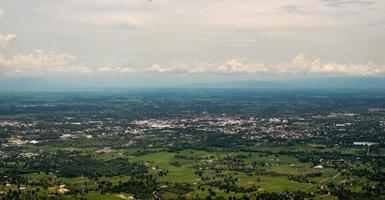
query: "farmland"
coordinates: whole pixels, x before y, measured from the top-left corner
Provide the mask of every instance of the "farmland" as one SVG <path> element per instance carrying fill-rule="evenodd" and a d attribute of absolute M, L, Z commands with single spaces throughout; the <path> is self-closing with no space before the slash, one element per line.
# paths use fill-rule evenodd
<path fill-rule="evenodd" d="M 2 95 L 0 103 L 0 131 L 1 135 L 0 164 L 1 181 L 0 190 L 1 199 L 195 199 L 319 199 L 384 198 L 385 163 L 384 130 L 385 113 L 380 110 L 373 112 L 367 108 L 384 106 L 382 101 L 365 99 L 360 93 L 345 94 L 321 92 L 329 98 L 327 105 L 312 93 L 298 99 L 294 90 L 288 95 L 282 95 L 280 91 L 269 97 L 275 101 L 268 101 L 259 92 L 245 91 L 234 95 L 244 97 L 237 100 L 228 93 L 205 93 L 195 96 L 194 92 L 178 91 L 163 91 L 163 93 L 143 92 L 133 92 L 113 94 L 44 93 L 20 94 Z M 338 106 L 343 102 L 350 106 L 343 108 Z M 271 108 L 281 105 L 281 111 Z"/>

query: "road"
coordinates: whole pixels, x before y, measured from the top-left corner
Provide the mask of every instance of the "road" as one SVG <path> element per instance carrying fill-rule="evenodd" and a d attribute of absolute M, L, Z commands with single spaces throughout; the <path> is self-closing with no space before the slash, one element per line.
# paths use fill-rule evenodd
<path fill-rule="evenodd" d="M 334 176 L 332 177 L 326 178 L 322 180 L 317 184 L 318 186 L 319 185 L 328 180 L 337 178 L 339 176 L 346 171 L 347 171 L 347 169 L 343 169 L 342 171 L 338 173 Z M 312 185 L 313 186 L 310 186 L 303 191 L 306 191 L 316 186 L 317 185 Z"/>

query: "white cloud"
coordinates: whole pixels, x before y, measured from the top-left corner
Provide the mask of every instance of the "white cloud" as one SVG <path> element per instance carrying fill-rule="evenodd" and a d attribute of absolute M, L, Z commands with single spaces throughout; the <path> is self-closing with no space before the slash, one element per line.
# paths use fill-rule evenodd
<path fill-rule="evenodd" d="M 136 73 L 157 74 L 161 75 L 163 74 L 186 75 L 231 75 L 254 74 L 265 73 L 269 71 L 264 64 L 258 63 L 254 63 L 246 59 L 232 59 L 222 62 L 213 62 L 215 63 L 203 62 L 197 61 L 189 63 L 178 62 L 164 65 L 160 64 L 155 64 L 150 67 L 140 68 L 130 68 L 129 73 Z M 117 68 L 112 68 L 109 70 L 103 70 L 106 71 L 115 71 L 123 72 L 120 70 L 114 70 Z"/>
<path fill-rule="evenodd" d="M 264 73 L 268 71 L 268 68 L 264 65 L 266 64 L 250 62 L 249 60 L 245 59 L 233 59 L 227 61 L 222 65 L 218 67 L 218 68 L 214 70 L 217 71 L 221 73 L 244 73 L 251 74 Z"/>
<path fill-rule="evenodd" d="M 9 42 L 16 38 L 16 35 L 12 34 L 8 34 L 4 35 L 0 33 L 0 46 L 4 48 L 5 47 L 7 46 Z"/>
<path fill-rule="evenodd" d="M 274 0 L 270 1 L 232 0 L 194 0 L 190 1 L 172 0 L 87 0 L 45 1 L 37 0 L 23 7 L 16 3 L 7 4 L 7 12 L 19 17 L 14 19 L 8 18 L 1 22 L 10 30 L 15 30 L 18 37 L 22 33 L 24 44 L 19 44 L 22 50 L 40 48 L 74 49 L 79 57 L 91 59 L 93 63 L 83 64 L 72 55 L 43 50 L 39 50 L 29 53 L 1 53 L 16 36 L 12 34 L 0 34 L 0 72 L 10 76 L 92 75 L 108 75 L 112 77 L 116 75 L 144 74 L 163 75 L 184 75 L 197 76 L 204 75 L 293 76 L 332 75 L 365 76 L 385 75 L 384 65 L 378 65 L 365 60 L 373 60 L 378 63 L 385 63 L 383 52 L 385 42 L 384 38 L 385 0 L 369 0 L 374 3 L 361 3 L 368 1 L 336 0 Z M 98 58 L 111 53 L 120 57 L 134 57 L 144 61 L 148 64 L 133 62 L 97 62 Z M 321 58 L 332 57 L 332 61 L 325 61 L 318 58 L 309 59 L 302 54 L 286 61 L 278 59 L 303 51 L 310 55 L 317 55 Z M 209 57 L 210 61 L 185 61 Z M 238 58 L 231 55 L 242 55 L 247 58 Z M 352 63 L 340 62 L 350 59 Z M 0 19 L 4 13 L 0 9 Z M 171 62 L 179 59 L 184 61 L 179 62 Z M 265 63 L 278 63 L 273 65 Z"/>
<path fill-rule="evenodd" d="M 310 55 L 332 58 L 338 61 L 350 59 L 354 62 L 364 62 L 369 59 L 381 63 L 385 63 L 384 56 L 380 56 L 384 49 L 384 40 L 385 0 L 371 0 L 373 4 L 353 4 L 351 0 L 339 0 L 339 5 L 330 5 L 330 1 L 320 0 L 274 0 L 270 1 L 254 0 L 194 0 L 190 1 L 172 0 L 82 0 L 50 1 L 39 0 L 28 3 L 23 7 L 11 0 L 6 10 L 11 14 L 3 22 L 9 30 L 15 30 L 18 36 L 22 34 L 25 44 L 20 44 L 24 49 L 49 48 L 54 50 L 74 48 L 78 56 L 89 58 L 106 56 L 113 54 L 123 57 L 133 56 L 150 63 L 169 62 L 176 60 L 187 60 L 209 58 L 219 60 L 232 55 L 240 55 L 262 59 L 266 58 L 266 62 L 280 62 L 279 58 L 288 57 L 294 52 L 305 52 Z M 325 50 L 333 44 L 337 44 L 333 48 Z M 12 16 L 21 16 L 16 18 Z"/>
<path fill-rule="evenodd" d="M 0 20 L 4 15 L 4 14 L 3 10 L 0 9 Z"/>
<path fill-rule="evenodd" d="M 125 73 L 135 73 L 135 70 L 131 69 L 133 68 L 125 67 L 100 67 L 98 68 L 93 72 L 98 73 L 102 73 L 109 74 L 114 73 L 118 74 Z"/>
<path fill-rule="evenodd" d="M 299 54 L 290 61 L 281 63 L 276 65 L 269 66 L 260 62 L 256 62 L 249 59 L 243 59 L 237 58 L 228 60 L 221 62 L 201 62 L 197 61 L 188 63 L 179 62 L 167 64 L 155 64 L 150 67 L 137 68 L 123 67 L 104 67 L 97 70 L 98 72 L 107 73 L 117 73 L 166 75 L 165 74 L 198 76 L 203 75 L 217 75 L 221 76 L 230 75 L 272 76 L 332 76 L 336 75 L 349 76 L 385 76 L 385 66 L 381 65 L 376 65 L 371 62 L 364 64 L 350 64 L 334 62 L 323 62 L 319 59 L 307 59 L 303 54 Z"/>
<path fill-rule="evenodd" d="M 186 62 L 178 62 L 166 64 L 154 64 L 151 66 L 141 66 L 140 63 L 129 60 L 124 61 L 113 57 L 100 65 L 92 68 L 78 62 L 75 56 L 68 54 L 38 49 L 33 52 L 28 54 L 22 53 L 16 53 L 6 58 L 0 51 L 0 69 L 6 76 L 50 76 L 81 75 L 96 75 L 143 74 L 165 75 L 163 74 L 184 75 L 242 75 L 265 76 L 284 75 L 288 76 L 321 75 L 326 76 L 335 75 L 358 76 L 385 76 L 385 65 L 376 65 L 371 62 L 364 64 L 350 64 L 334 62 L 324 62 L 319 59 L 307 59 L 302 53 L 295 57 L 289 62 L 285 62 L 275 65 L 269 66 L 261 62 L 256 62 L 250 59 L 240 58 L 231 59 L 221 62 L 206 62 L 202 61 Z M 3 48 L 12 40 L 17 36 L 10 34 L 6 35 L 0 34 L 0 44 Z"/>
<path fill-rule="evenodd" d="M 4 69 L 2 70 L 6 76 L 55 76 L 59 75 L 63 76 L 69 74 L 75 75 L 84 74 L 88 74 L 91 72 L 90 68 L 83 65 L 80 65 L 75 62 L 75 57 L 71 55 L 67 54 L 61 54 L 50 51 L 46 51 L 41 49 L 38 49 L 33 52 L 29 54 L 17 53 L 13 55 L 9 58 L 7 58 L 0 54 L 0 66 Z"/>
<path fill-rule="evenodd" d="M 292 59 L 290 63 L 279 64 L 272 72 L 274 73 L 286 75 L 322 75 L 326 76 L 331 75 L 359 76 L 385 76 L 385 65 L 376 65 L 371 62 L 364 64 L 358 64 L 331 62 L 322 62 L 321 59 L 311 59 L 313 60 L 306 59 L 304 55 L 301 54 Z"/>
<path fill-rule="evenodd" d="M 255 74 L 264 73 L 268 72 L 268 68 L 263 63 L 259 63 L 246 59 L 235 58 L 233 59 L 227 60 L 223 62 L 216 62 L 212 63 L 204 62 L 194 62 L 187 64 L 182 64 L 181 70 L 180 67 L 174 67 L 179 70 L 173 70 L 175 71 L 179 71 L 180 73 L 201 75 L 199 74 L 214 74 L 218 75 L 235 74 Z"/>

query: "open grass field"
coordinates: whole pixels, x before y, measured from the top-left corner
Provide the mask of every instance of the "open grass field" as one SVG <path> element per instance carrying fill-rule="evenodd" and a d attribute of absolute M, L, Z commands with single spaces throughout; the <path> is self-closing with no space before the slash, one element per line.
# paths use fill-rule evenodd
<path fill-rule="evenodd" d="M 107 194 L 103 195 L 99 193 L 95 192 L 93 192 L 83 196 L 86 197 L 84 198 L 95 200 L 125 200 L 134 199 L 132 195 L 128 194 L 123 194 L 125 193 L 119 194 Z"/>
<path fill-rule="evenodd" d="M 319 186 L 327 184 L 329 182 L 335 182 L 340 183 L 347 179 L 342 175 L 335 177 L 339 172 L 338 170 L 331 168 L 316 169 L 311 163 L 302 162 L 293 156 L 261 153 L 250 153 L 228 152 L 221 151 L 215 152 L 211 152 L 200 150 L 187 149 L 179 152 L 167 152 L 163 151 L 159 152 L 149 153 L 142 155 L 134 156 L 132 155 L 140 149 L 132 148 L 134 149 L 122 149 L 114 150 L 109 153 L 94 154 L 94 158 L 99 160 L 108 161 L 117 157 L 127 157 L 129 161 L 142 162 L 148 167 L 148 174 L 156 176 L 161 183 L 182 183 L 189 184 L 195 189 L 185 194 L 190 197 L 204 197 L 207 193 L 208 187 L 217 194 L 226 197 L 238 195 L 233 192 L 227 192 L 205 184 L 210 181 L 218 181 L 230 176 L 236 179 L 235 185 L 242 187 L 246 187 L 257 186 L 255 193 L 270 192 L 299 191 L 316 191 Z M 54 174 L 35 173 L 23 175 L 30 180 L 49 179 L 70 186 L 89 184 L 90 180 L 84 177 L 67 178 L 61 177 L 56 177 Z M 233 163 L 223 160 L 226 158 L 238 158 L 238 162 L 245 166 L 251 166 L 255 163 L 264 163 L 258 168 L 273 175 L 265 174 L 251 174 L 240 171 L 231 170 Z M 93 192 L 86 195 L 87 198 L 96 199 L 126 199 L 130 197 L 118 194 L 103 195 Z M 300 183 L 289 179 L 290 176 L 303 176 L 314 173 L 319 173 L 322 175 L 310 179 L 313 183 Z M 115 185 L 129 180 L 130 176 L 115 176 L 113 177 L 99 177 L 99 181 L 107 181 Z M 309 151 L 311 150 L 305 145 L 295 146 L 284 150 Z M 284 148 L 263 147 L 258 150 L 265 152 L 279 152 Z M 178 197 L 178 193 L 168 192 L 164 194 L 165 199 Z M 198 189 L 199 184 L 206 187 L 205 191 Z M 202 176 L 196 175 L 199 170 L 203 171 Z M 332 196 L 318 197 L 324 199 L 333 198 Z M 218 172 L 215 168 L 224 168 Z M 161 175 L 160 172 L 167 172 Z M 90 151 L 89 148 L 84 151 Z"/>

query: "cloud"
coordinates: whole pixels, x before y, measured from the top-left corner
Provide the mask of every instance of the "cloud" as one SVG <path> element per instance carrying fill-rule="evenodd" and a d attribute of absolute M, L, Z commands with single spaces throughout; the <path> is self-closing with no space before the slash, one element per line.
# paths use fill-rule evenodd
<path fill-rule="evenodd" d="M 364 64 L 350 64 L 334 62 L 324 62 L 319 59 L 308 59 L 302 54 L 297 55 L 291 61 L 269 66 L 260 62 L 256 62 L 249 59 L 242 58 L 244 59 L 237 58 L 228 60 L 221 62 L 206 62 L 198 61 L 187 63 L 178 62 L 164 65 L 159 64 L 155 64 L 150 67 L 138 68 L 113 67 L 113 68 L 104 67 L 99 69 L 98 72 L 109 73 L 125 73 L 134 74 L 183 75 L 199 76 L 202 75 L 214 75 L 223 76 L 230 75 L 273 76 L 354 76 L 385 76 L 385 66 L 381 65 L 376 65 L 371 62 Z"/>
<path fill-rule="evenodd" d="M 128 29 L 140 29 L 144 27 L 144 24 L 146 24 L 150 23 L 153 19 L 144 15 L 131 13 L 119 12 L 104 12 L 102 13 L 94 14 L 90 14 L 82 16 L 80 20 L 85 23 L 87 23 L 91 25 L 104 27 Z"/>
<path fill-rule="evenodd" d="M 223 75 L 228 74 L 254 74 L 265 73 L 269 71 L 265 64 L 261 63 L 253 62 L 247 59 L 244 59 L 237 58 L 233 59 L 227 60 L 222 63 L 220 63 L 208 64 L 206 68 L 195 68 L 191 67 L 187 70 L 186 71 L 193 74 L 200 74 L 204 73 L 221 74 Z"/>
<path fill-rule="evenodd" d="M 92 76 L 96 75 L 109 76 L 136 75 L 174 75 L 197 76 L 213 75 L 220 76 L 236 75 L 241 76 L 245 75 L 258 77 L 263 76 L 339 76 L 385 76 L 385 65 L 376 65 L 371 62 L 364 64 L 350 64 L 334 62 L 324 62 L 319 59 L 307 59 L 302 53 L 294 57 L 291 61 L 282 63 L 275 65 L 269 65 L 243 58 L 236 58 L 227 60 L 220 62 L 207 62 L 201 61 L 187 62 L 178 62 L 166 64 L 154 64 L 150 66 L 145 66 L 139 67 L 132 64 L 116 66 L 112 65 L 107 65 L 91 67 L 78 63 L 74 55 L 56 53 L 51 51 L 40 50 L 36 50 L 32 53 L 28 54 L 17 53 L 9 58 L 6 58 L 0 54 L 0 67 L 5 76 L 33 76 L 37 77 L 48 76 L 63 76 L 67 75 L 78 76 Z"/>
<path fill-rule="evenodd" d="M 357 0 L 323 0 L 328 3 L 329 6 L 341 6 L 346 5 L 363 6 L 368 6 L 374 4 L 374 2 L 373 1 Z"/>
<path fill-rule="evenodd" d="M 269 72 L 264 64 L 250 62 L 249 60 L 245 59 L 231 59 L 220 63 L 222 62 L 216 62 L 212 63 L 206 62 L 196 61 L 189 63 L 177 62 L 169 64 L 164 65 L 160 64 L 154 64 L 150 67 L 138 68 L 128 68 L 131 69 L 126 71 L 129 73 L 138 73 L 155 74 L 164 75 L 168 74 L 177 75 L 230 75 L 255 74 Z M 122 69 L 126 68 L 113 68 L 109 70 L 104 69 L 104 71 L 115 71 L 122 72 Z"/>
<path fill-rule="evenodd" d="M 64 76 L 68 74 L 76 75 L 83 74 L 88 74 L 91 72 L 90 68 L 83 65 L 77 64 L 75 61 L 75 56 L 67 54 L 62 54 L 51 51 L 46 51 L 41 49 L 37 49 L 32 53 L 29 54 L 17 53 L 8 58 L 0 54 L 0 66 L 5 76 L 33 76 L 31 77 L 40 76 L 58 76 L 56 75 Z"/>
<path fill-rule="evenodd" d="M 328 76 L 332 75 L 355 76 L 385 76 L 385 65 L 376 65 L 371 62 L 364 64 L 350 64 L 334 62 L 322 62 L 321 59 L 314 59 L 310 60 L 305 58 L 304 55 L 301 54 L 292 59 L 290 63 L 279 64 L 276 68 L 272 70 L 273 73 L 285 75 L 324 75 Z"/>
<path fill-rule="evenodd" d="M 12 34 L 10 34 L 4 35 L 0 33 L 0 46 L 4 48 L 8 45 L 8 43 L 16 38 L 16 35 Z"/>
<path fill-rule="evenodd" d="M 13 1 L 7 6 L 7 10 L 11 15 L 0 21 L 7 29 L 16 31 L 17 36 L 23 35 L 23 43 L 15 46 L 23 48 L 18 51 L 1 54 L 16 36 L 12 34 L 0 34 L 0 73 L 10 76 L 50 76 L 83 75 L 87 76 L 104 75 L 112 77 L 149 74 L 162 76 L 167 75 L 200 76 L 207 75 L 230 76 L 311 76 L 315 75 L 330 76 L 336 75 L 357 76 L 385 76 L 384 66 L 364 61 L 372 59 L 378 63 L 385 63 L 384 54 L 385 0 L 275 0 L 271 1 L 231 0 L 195 0 L 191 1 L 169 0 L 155 0 L 151 2 L 144 0 L 87 0 L 39 1 L 29 2 L 23 7 Z M 135 62 L 101 62 L 102 58 L 111 54 L 126 57 L 132 56 L 144 61 L 146 65 Z M 71 54 L 62 53 L 57 49 L 73 49 L 77 56 L 89 59 L 89 63 L 84 64 Z M 292 52 L 303 52 L 316 56 L 311 59 L 299 54 L 291 59 Z M 51 48 L 57 51 L 41 50 L 27 52 L 26 49 Z M 319 58 L 325 57 L 335 58 L 327 61 Z M 352 62 L 340 62 L 347 59 Z M 278 58 L 289 58 L 282 61 Z M 190 61 L 194 59 L 202 59 L 198 61 Z M 208 61 L 201 58 L 211 58 Z M 0 9 L 0 18 L 3 13 Z M 233 55 L 244 55 L 239 57 Z"/>
<path fill-rule="evenodd" d="M 297 12 L 299 11 L 299 8 L 295 5 L 284 5 L 286 6 L 282 6 L 282 10 L 285 12 L 290 12 L 288 13 Z"/>
<path fill-rule="evenodd" d="M 8 76 L 40 76 L 61 75 L 69 73 L 72 74 L 87 73 L 89 72 L 89 68 L 75 63 L 75 56 L 67 54 L 60 53 L 56 53 L 52 51 L 46 51 L 42 49 L 38 49 L 33 52 L 28 54 L 18 52 L 13 54 L 9 58 L 3 55 L 2 51 L 0 51 L 0 70 L 1 74 Z M 6 35 L 0 34 L 0 46 L 4 48 L 5 51 L 8 43 L 16 38 L 16 35 L 12 34 L 8 34 Z"/>
<path fill-rule="evenodd" d="M 319 13 L 320 10 L 324 11 L 329 8 L 318 0 L 284 1 L 276 1 L 272 3 L 269 1 L 258 1 L 240 0 L 236 1 L 228 0 L 222 0 L 206 1 L 198 0 L 189 2 L 176 0 L 155 1 L 149 2 L 141 0 L 121 1 L 123 0 L 103 1 L 86 1 L 88 0 L 77 3 L 70 2 L 52 3 L 48 3 L 40 8 L 40 12 L 52 18 L 74 23 L 79 22 L 90 25 L 105 28 L 110 28 L 147 29 L 159 31 L 166 31 L 171 28 L 175 30 L 180 27 L 184 30 L 195 30 L 197 27 L 209 29 L 218 28 L 228 28 L 232 29 L 251 28 L 260 30 L 265 29 L 272 29 L 295 28 L 303 27 L 307 28 L 320 26 L 325 27 L 335 26 L 340 24 L 335 18 L 327 15 L 309 15 L 309 13 Z M 288 13 L 284 11 L 300 11 L 308 14 L 307 18 L 300 16 L 300 12 Z M 287 2 L 299 4 L 288 6 Z"/>
<path fill-rule="evenodd" d="M 4 15 L 4 11 L 0 9 L 0 20 Z"/>
<path fill-rule="evenodd" d="M 196 61 L 190 62 L 178 62 L 162 64 L 155 64 L 148 66 L 143 66 L 141 63 L 130 60 L 123 60 L 113 57 L 106 60 L 106 62 L 98 66 L 90 67 L 87 65 L 79 63 L 74 55 L 63 53 L 59 53 L 38 49 L 31 53 L 23 53 L 17 52 L 8 57 L 4 56 L 0 51 L 0 72 L 6 76 L 30 76 L 34 77 L 55 76 L 63 76 L 70 75 L 74 76 L 83 75 L 87 76 L 98 75 L 116 75 L 133 74 L 172 75 L 188 75 L 192 76 L 207 75 L 213 75 L 224 76 L 229 75 L 278 76 L 331 76 L 335 75 L 352 76 L 385 76 L 385 65 L 377 65 L 371 62 L 364 64 L 358 64 L 331 62 L 323 62 L 320 58 L 312 59 L 308 59 L 302 54 L 297 55 L 290 62 L 284 62 L 274 65 L 269 65 L 246 58 L 235 58 L 219 62 Z M 10 41 L 17 37 L 11 34 L 4 35 L 0 33 L 0 44 L 4 49 Z"/>
<path fill-rule="evenodd" d="M 135 70 L 129 67 L 101 67 L 97 68 L 94 72 L 99 73 L 109 74 L 114 73 L 118 74 L 125 73 L 125 74 L 130 73 L 135 73 Z"/>

